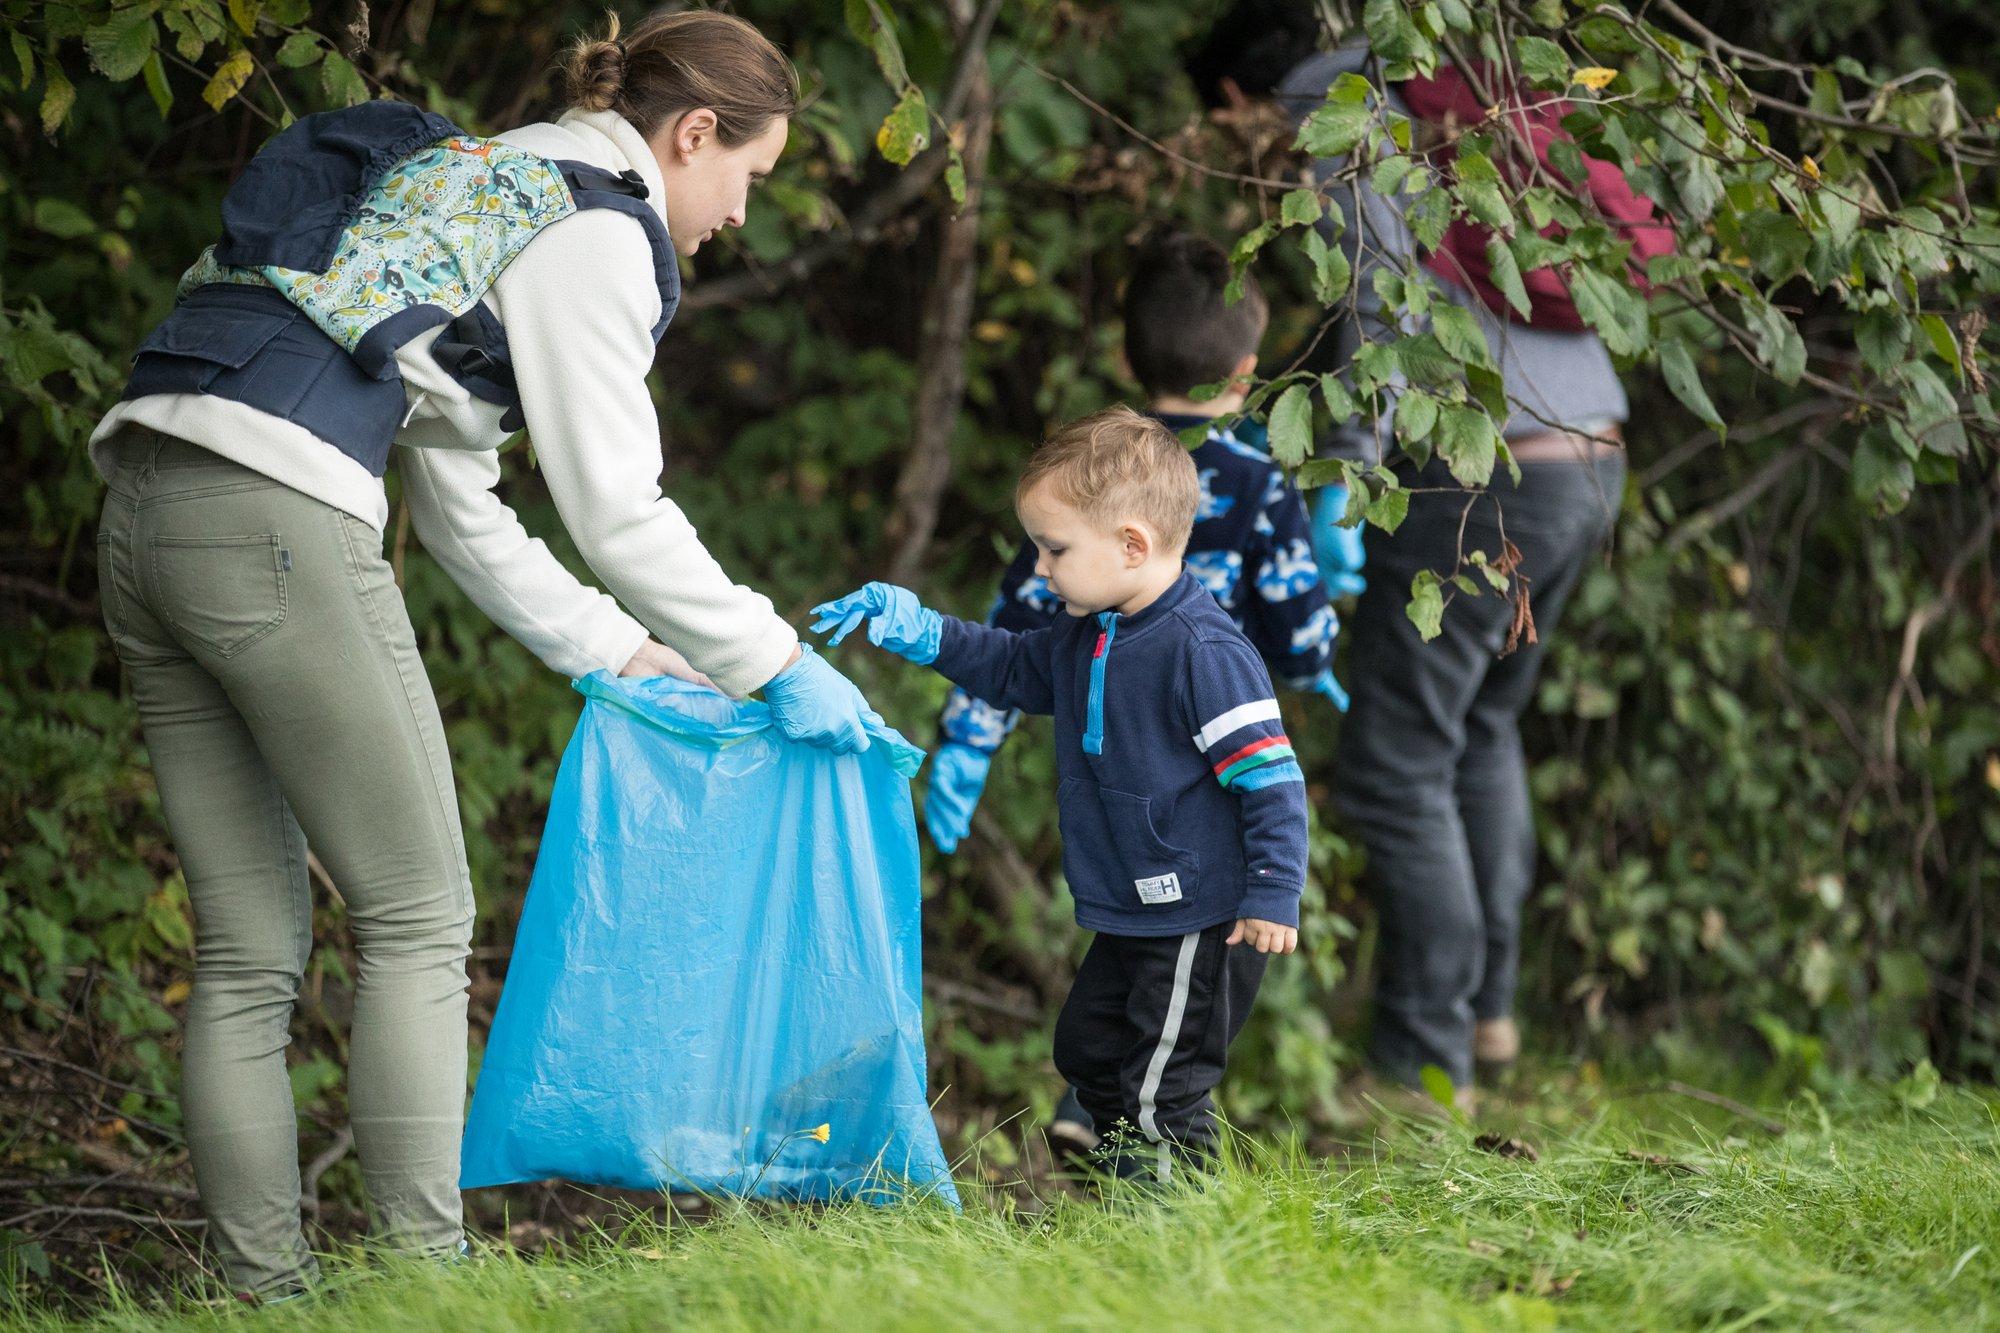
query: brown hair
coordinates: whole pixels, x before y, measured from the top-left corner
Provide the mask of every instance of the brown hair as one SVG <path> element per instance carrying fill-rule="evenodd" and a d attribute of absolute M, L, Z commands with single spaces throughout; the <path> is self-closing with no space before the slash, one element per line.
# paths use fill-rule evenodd
<path fill-rule="evenodd" d="M 1176 436 L 1157 420 L 1116 405 L 1057 428 L 1031 456 L 1016 488 L 1016 502 L 1041 483 L 1050 485 L 1055 496 L 1108 528 L 1136 516 L 1151 526 L 1167 551 L 1175 552 L 1186 548 L 1199 502 L 1200 484 L 1192 458 Z"/>
<path fill-rule="evenodd" d="M 564 66 L 569 103 L 586 111 L 615 110 L 647 137 L 686 111 L 707 107 L 717 115 L 717 137 L 725 147 L 734 147 L 762 135 L 775 118 L 788 118 L 797 110 L 799 91 L 796 71 L 783 54 L 751 24 L 734 16 L 703 10 L 655 11 L 622 37 L 617 13 L 608 12 L 608 28 L 602 39 L 579 39 L 570 49 Z"/>
<path fill-rule="evenodd" d="M 1155 231 L 1138 251 L 1124 298 L 1124 350 L 1134 376 L 1150 395 L 1185 395 L 1196 387 L 1226 380 L 1246 355 L 1255 355 L 1268 321 L 1268 306 L 1254 275 L 1244 273 L 1242 295 L 1232 306 L 1226 299 L 1231 263 L 1219 245 L 1204 237 L 1172 228 Z"/>

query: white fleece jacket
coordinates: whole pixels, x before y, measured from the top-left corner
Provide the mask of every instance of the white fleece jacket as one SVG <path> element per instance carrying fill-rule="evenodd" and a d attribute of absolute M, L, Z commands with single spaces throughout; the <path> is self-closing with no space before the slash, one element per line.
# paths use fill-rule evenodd
<path fill-rule="evenodd" d="M 519 253 L 484 299 L 505 327 L 535 459 L 580 554 L 618 600 L 578 582 L 497 495 L 501 409 L 469 395 L 429 354 L 439 329 L 405 345 L 397 354 L 411 406 L 395 452 L 418 538 L 476 604 L 552 669 L 571 676 L 621 668 L 651 632 L 732 694 L 747 694 L 779 672 L 799 641 L 765 596 L 730 580 L 660 484 L 663 462 L 660 426 L 646 381 L 656 351 L 650 332 L 662 309 L 648 239 L 634 220 L 610 210 L 586 210 L 548 227 Z M 91 436 L 94 463 L 108 477 L 110 435 L 128 421 L 189 440 L 382 529 L 389 515 L 382 480 L 303 428 L 228 399 L 198 394 L 161 394 L 118 404 Z M 509 131 L 501 139 L 539 154 L 639 173 L 664 221 L 663 187 L 657 164 L 636 128 L 614 113 L 570 111 L 559 120 Z"/>

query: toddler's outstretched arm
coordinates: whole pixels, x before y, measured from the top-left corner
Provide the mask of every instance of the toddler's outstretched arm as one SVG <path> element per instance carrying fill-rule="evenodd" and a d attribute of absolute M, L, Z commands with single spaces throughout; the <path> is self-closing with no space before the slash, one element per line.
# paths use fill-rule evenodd
<path fill-rule="evenodd" d="M 827 642 L 833 647 L 866 621 L 870 641 L 918 665 L 929 665 L 955 683 L 997 706 L 1045 715 L 1055 711 L 1049 630 L 1020 634 L 977 625 L 927 609 L 910 589 L 873 581 L 857 591 L 814 608 L 817 619 L 810 628 L 816 633 L 834 632 Z"/>

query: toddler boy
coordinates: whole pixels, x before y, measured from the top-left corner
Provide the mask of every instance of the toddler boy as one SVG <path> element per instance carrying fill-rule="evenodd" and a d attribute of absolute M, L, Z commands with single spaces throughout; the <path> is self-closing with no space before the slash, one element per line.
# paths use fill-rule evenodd
<path fill-rule="evenodd" d="M 1202 495 L 1194 459 L 1162 422 L 1118 406 L 1060 428 L 1032 457 L 1016 491 L 1017 512 L 1036 550 L 1035 570 L 1067 613 L 1052 625 L 1023 633 L 975 624 L 929 610 L 908 590 L 877 582 L 816 609 L 815 633 L 832 629 L 831 647 L 865 621 L 871 642 L 938 672 L 997 707 L 1053 715 L 1065 870 L 1080 925 L 1096 933 L 1057 1022 L 1054 1061 L 1108 1141 L 1105 1165 L 1117 1175 L 1168 1176 L 1175 1156 L 1205 1157 L 1214 1149 L 1213 1091 L 1261 981 L 1267 954 L 1294 951 L 1307 857 L 1305 791 L 1263 660 L 1182 558 Z"/>

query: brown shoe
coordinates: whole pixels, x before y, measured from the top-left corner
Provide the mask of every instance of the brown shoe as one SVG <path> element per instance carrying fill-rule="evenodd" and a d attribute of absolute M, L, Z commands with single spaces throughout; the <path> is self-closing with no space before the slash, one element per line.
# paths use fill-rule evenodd
<path fill-rule="evenodd" d="M 1470 1117 L 1476 1111 L 1476 1094 L 1471 1086 L 1454 1089 L 1452 1107 L 1444 1107 L 1424 1089 L 1407 1085 L 1365 1069 L 1341 1081 L 1337 1100 L 1344 1122 L 1355 1125 L 1376 1121 L 1386 1116 L 1399 1119 L 1420 1118 L 1444 1119 L 1454 1112 Z"/>
<path fill-rule="evenodd" d="M 1519 1056 L 1521 1043 L 1519 1029 L 1513 1017 L 1504 1017 L 1476 1023 L 1473 1047 L 1476 1074 L 1481 1082 L 1500 1082 L 1512 1071 Z"/>

